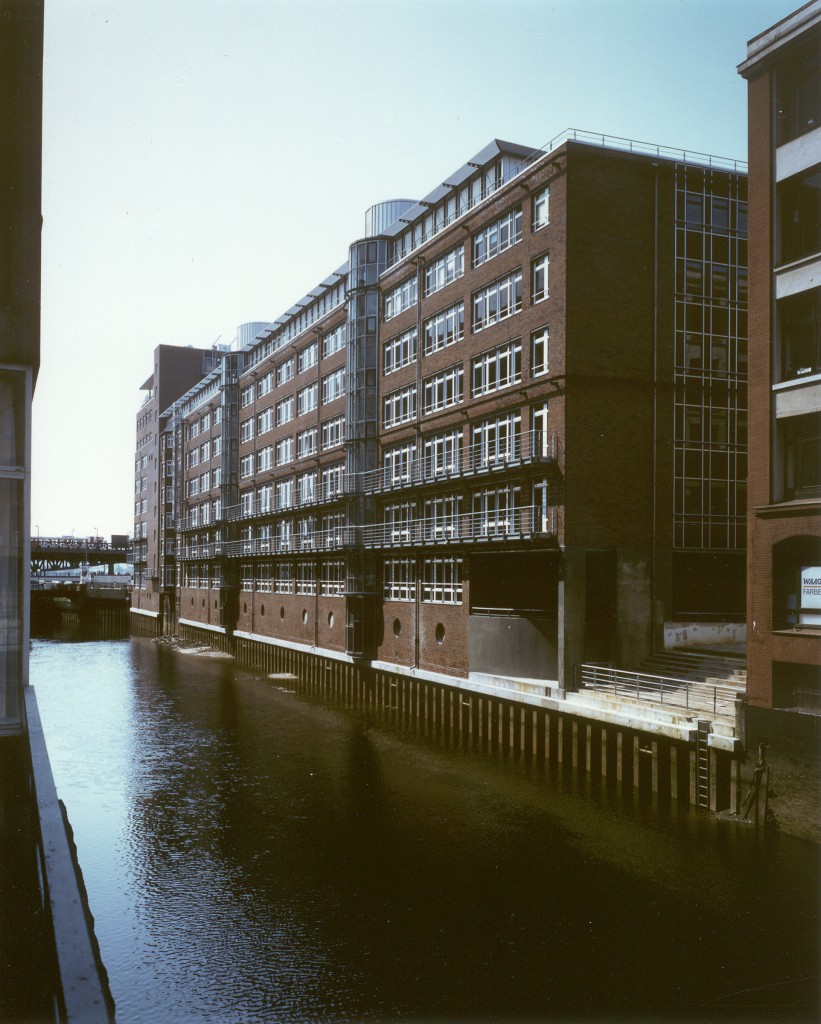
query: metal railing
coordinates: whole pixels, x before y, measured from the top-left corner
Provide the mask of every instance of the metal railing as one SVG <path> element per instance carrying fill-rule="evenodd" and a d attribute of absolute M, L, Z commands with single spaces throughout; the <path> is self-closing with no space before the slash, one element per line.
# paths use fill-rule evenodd
<path fill-rule="evenodd" d="M 556 508 L 530 505 L 501 511 L 460 513 L 436 519 L 422 518 L 387 524 L 363 526 L 363 546 L 367 548 L 387 548 L 438 545 L 471 542 L 490 542 L 500 539 L 525 539 L 555 537 L 557 532 L 558 513 Z"/>
<path fill-rule="evenodd" d="M 555 433 L 533 430 L 519 433 L 504 442 L 491 443 L 481 442 L 461 447 L 454 455 L 438 457 L 421 454 L 399 467 L 388 466 L 361 474 L 361 489 L 366 493 L 377 493 L 497 471 L 529 464 L 555 464 L 559 457 L 559 443 Z"/>
<path fill-rule="evenodd" d="M 729 685 L 713 684 L 700 681 L 691 681 L 620 669 L 604 663 L 585 663 L 577 666 L 576 681 L 578 688 L 602 691 L 622 700 L 649 704 L 694 717 L 709 715 L 713 719 L 735 722 L 738 688 Z"/>

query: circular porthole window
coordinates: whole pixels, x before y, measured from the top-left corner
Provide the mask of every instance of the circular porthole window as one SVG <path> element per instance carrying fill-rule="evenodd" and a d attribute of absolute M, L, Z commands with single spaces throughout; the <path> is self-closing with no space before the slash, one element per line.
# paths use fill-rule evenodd
<path fill-rule="evenodd" d="M 329 612 L 327 616 L 327 620 L 329 628 L 333 628 L 335 619 L 333 612 Z"/>
<path fill-rule="evenodd" d="M 392 627 L 393 633 L 395 637 L 399 637 L 402 630 L 402 626 L 401 622 L 397 617 L 393 621 Z"/>
<path fill-rule="evenodd" d="M 442 644 L 444 640 L 445 636 L 445 629 L 444 624 L 440 623 L 436 625 L 435 636 L 437 643 Z"/>

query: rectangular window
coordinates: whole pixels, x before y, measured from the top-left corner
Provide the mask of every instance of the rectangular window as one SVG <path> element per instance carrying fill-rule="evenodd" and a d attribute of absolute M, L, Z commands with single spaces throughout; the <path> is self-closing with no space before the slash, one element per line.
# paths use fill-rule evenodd
<path fill-rule="evenodd" d="M 283 519 L 278 522 L 276 526 L 276 546 L 278 551 L 288 551 L 292 550 L 293 544 L 293 523 L 291 519 Z"/>
<path fill-rule="evenodd" d="M 345 416 L 338 416 L 322 423 L 322 450 L 326 450 L 337 446 L 345 442 Z"/>
<path fill-rule="evenodd" d="M 322 379 L 322 403 L 326 404 L 343 396 L 345 392 L 345 371 L 343 367 L 326 375 Z"/>
<path fill-rule="evenodd" d="M 429 479 L 459 471 L 461 464 L 462 434 L 461 429 L 456 429 L 427 437 L 424 441 L 424 469 L 425 479 Z"/>
<path fill-rule="evenodd" d="M 426 541 L 459 537 L 459 521 L 462 499 L 460 495 L 447 495 L 439 497 L 427 499 L 424 504 L 424 535 Z"/>
<path fill-rule="evenodd" d="M 273 488 L 271 484 L 267 484 L 258 488 L 256 497 L 258 509 L 260 513 L 267 513 L 272 511 L 272 506 Z"/>
<path fill-rule="evenodd" d="M 277 367 L 276 372 L 276 378 L 277 386 L 281 386 L 291 380 L 295 374 L 295 358 L 292 356 Z"/>
<path fill-rule="evenodd" d="M 301 459 L 315 454 L 317 450 L 317 427 L 312 427 L 297 433 L 297 458 Z"/>
<path fill-rule="evenodd" d="M 548 272 L 549 254 L 543 254 L 534 260 L 531 265 L 532 269 L 531 284 L 531 301 L 534 303 L 541 301 L 548 297 Z"/>
<path fill-rule="evenodd" d="M 409 278 L 386 295 L 384 309 L 384 320 L 388 321 L 417 303 L 417 281 L 415 276 Z"/>
<path fill-rule="evenodd" d="M 211 420 L 210 413 L 207 413 L 202 416 L 200 423 L 200 427 L 202 431 L 206 431 L 210 429 L 210 424 Z"/>
<path fill-rule="evenodd" d="M 482 536 L 504 535 L 518 531 L 519 527 L 517 512 L 520 504 L 520 488 L 512 486 L 502 488 L 483 490 L 473 494 L 473 510 L 474 518 L 477 522 L 476 529 Z"/>
<path fill-rule="evenodd" d="M 201 475 L 200 480 L 200 488 L 201 492 L 205 492 L 210 490 L 210 472 L 206 472 Z"/>
<path fill-rule="evenodd" d="M 294 503 L 294 480 L 290 477 L 286 479 L 277 481 L 275 485 L 276 512 L 292 508 Z"/>
<path fill-rule="evenodd" d="M 240 427 L 240 442 L 243 443 L 252 440 L 254 436 L 254 421 L 252 417 L 241 422 Z"/>
<path fill-rule="evenodd" d="M 428 296 L 443 288 L 453 281 L 461 277 L 464 273 L 464 245 L 460 245 L 441 257 L 425 269 L 424 295 Z"/>
<path fill-rule="evenodd" d="M 519 457 L 521 424 L 521 414 L 517 412 L 486 419 L 474 425 L 472 429 L 472 456 L 474 468 L 485 468 L 508 462 Z"/>
<path fill-rule="evenodd" d="M 484 353 L 474 358 L 471 364 L 471 394 L 475 397 L 496 391 L 521 381 L 521 340 L 515 340 Z"/>
<path fill-rule="evenodd" d="M 273 574 L 274 592 L 280 594 L 289 594 L 293 593 L 294 582 L 293 577 L 293 567 L 291 562 L 279 560 L 274 563 L 273 570 Z"/>
<path fill-rule="evenodd" d="M 310 471 L 300 475 L 297 479 L 297 497 L 300 505 L 311 504 L 316 500 L 317 479 L 317 475 L 316 471 Z"/>
<path fill-rule="evenodd" d="M 462 604 L 462 558 L 426 558 L 423 563 L 423 568 L 421 594 L 422 601 L 427 603 Z"/>
<path fill-rule="evenodd" d="M 383 520 L 385 528 L 385 537 L 392 543 L 407 542 L 410 538 L 411 525 L 415 512 L 415 506 L 413 502 L 405 502 L 401 503 L 386 504 L 383 509 Z"/>
<path fill-rule="evenodd" d="M 276 408 L 276 413 L 275 418 L 277 427 L 293 420 L 295 405 L 294 396 L 291 395 L 277 403 Z"/>
<path fill-rule="evenodd" d="M 344 323 L 322 337 L 322 356 L 325 358 L 345 348 L 346 330 Z"/>
<path fill-rule="evenodd" d="M 415 597 L 415 560 L 407 557 L 402 559 L 385 559 L 383 563 L 383 596 L 385 600 L 398 601 L 413 601 Z"/>
<path fill-rule="evenodd" d="M 315 340 L 298 353 L 298 372 L 301 373 L 317 364 L 318 356 L 318 342 Z"/>
<path fill-rule="evenodd" d="M 200 429 L 199 421 L 193 421 L 188 428 L 189 439 L 193 439 L 199 435 Z M 250 401 L 253 401 L 253 386 L 251 386 L 251 392 Z M 243 390 L 243 397 L 245 393 L 248 389 Z"/>
<path fill-rule="evenodd" d="M 427 414 L 459 404 L 463 397 L 463 379 L 464 373 L 462 364 L 458 364 L 425 378 L 423 382 L 423 412 Z"/>
<path fill-rule="evenodd" d="M 327 500 L 342 495 L 344 490 L 344 463 L 338 463 L 330 466 L 323 467 L 321 473 L 321 491 L 323 500 Z"/>
<path fill-rule="evenodd" d="M 297 530 L 298 546 L 300 550 L 312 550 L 315 548 L 317 541 L 316 520 L 314 516 L 301 517 L 297 521 Z"/>
<path fill-rule="evenodd" d="M 545 226 L 549 223 L 549 187 L 546 187 L 534 195 L 532 201 L 532 230 L 535 231 Z"/>
<path fill-rule="evenodd" d="M 315 409 L 316 409 L 318 400 L 318 384 L 315 380 L 314 382 L 301 389 L 297 393 L 297 416 L 302 416 Z"/>
<path fill-rule="evenodd" d="M 474 332 L 484 329 L 521 311 L 522 305 L 522 271 L 518 270 L 473 294 L 473 317 L 472 328 Z"/>
<path fill-rule="evenodd" d="M 385 450 L 383 454 L 383 465 L 384 469 L 383 478 L 386 486 L 395 486 L 411 480 L 412 466 L 416 456 L 416 444 L 415 442 L 401 445 Z"/>
<path fill-rule="evenodd" d="M 473 235 L 473 268 L 477 267 L 498 255 L 520 241 L 522 237 L 522 209 L 520 205 L 505 214 L 500 218 Z"/>
<path fill-rule="evenodd" d="M 244 592 L 253 592 L 254 588 L 254 572 L 253 563 L 242 563 L 240 572 L 241 582 L 241 590 Z"/>
<path fill-rule="evenodd" d="M 255 514 L 255 492 L 251 490 L 240 493 L 240 515 L 245 518 Z"/>
<path fill-rule="evenodd" d="M 280 439 L 276 444 L 276 466 L 284 465 L 293 461 L 294 455 L 294 438 L 291 436 Z"/>
<path fill-rule="evenodd" d="M 416 387 L 415 383 L 406 387 L 390 393 L 383 398 L 383 426 L 387 428 L 414 419 L 416 415 Z"/>
<path fill-rule="evenodd" d="M 383 366 L 384 376 L 392 373 L 404 366 L 416 361 L 417 333 L 416 327 L 414 327 L 391 339 L 385 343 L 383 353 Z"/>
<path fill-rule="evenodd" d="M 240 462 L 240 479 L 246 479 L 252 476 L 254 472 L 254 454 L 250 454 L 243 457 Z"/>
<path fill-rule="evenodd" d="M 269 371 L 258 380 L 257 385 L 257 398 L 261 398 L 270 393 L 273 387 L 273 372 Z"/>
<path fill-rule="evenodd" d="M 263 472 L 271 469 L 273 464 L 273 447 L 269 445 L 257 451 L 257 472 Z"/>
<path fill-rule="evenodd" d="M 202 444 L 200 451 L 201 462 L 207 462 L 210 458 L 210 449 L 211 451 L 210 441 L 207 441 Z"/>
<path fill-rule="evenodd" d="M 273 410 L 269 407 L 257 416 L 257 433 L 260 435 L 265 433 L 271 430 L 273 425 Z M 215 456 L 217 453 L 215 449 Z"/>
<path fill-rule="evenodd" d="M 537 376 L 548 372 L 548 329 L 546 327 L 532 333 L 531 338 L 531 376 Z"/>
<path fill-rule="evenodd" d="M 345 563 L 340 560 L 328 560 L 321 563 L 320 592 L 322 596 L 343 596 L 345 589 Z"/>
<path fill-rule="evenodd" d="M 312 595 L 316 593 L 316 584 L 315 563 L 308 561 L 298 561 L 296 567 L 296 593 L 302 595 Z"/>
<path fill-rule="evenodd" d="M 335 514 L 324 515 L 321 520 L 321 526 L 320 543 L 323 548 L 328 549 L 335 549 L 340 547 L 343 542 L 344 521 L 345 517 L 343 513 L 333 513 Z"/>
<path fill-rule="evenodd" d="M 254 385 L 250 384 L 242 388 L 240 398 L 240 407 L 245 408 L 251 405 L 254 400 Z M 194 436 L 193 431 L 193 424 L 192 427 L 192 436 Z M 198 431 L 198 423 L 197 425 L 197 433 Z"/>
<path fill-rule="evenodd" d="M 447 310 L 443 310 L 426 321 L 424 325 L 424 350 L 427 355 L 460 341 L 464 335 L 464 302 L 460 302 Z"/>
<path fill-rule="evenodd" d="M 256 592 L 263 593 L 271 593 L 272 587 L 271 567 L 269 563 L 258 563 L 255 572 L 255 586 Z"/>

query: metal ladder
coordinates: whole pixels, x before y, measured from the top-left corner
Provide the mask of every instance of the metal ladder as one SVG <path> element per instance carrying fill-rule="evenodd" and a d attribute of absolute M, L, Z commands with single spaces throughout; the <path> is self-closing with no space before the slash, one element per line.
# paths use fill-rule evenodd
<path fill-rule="evenodd" d="M 696 743 L 696 776 L 697 798 L 696 803 L 699 808 L 709 809 L 709 789 L 710 777 L 708 740 L 711 724 L 709 720 L 699 719 Z"/>

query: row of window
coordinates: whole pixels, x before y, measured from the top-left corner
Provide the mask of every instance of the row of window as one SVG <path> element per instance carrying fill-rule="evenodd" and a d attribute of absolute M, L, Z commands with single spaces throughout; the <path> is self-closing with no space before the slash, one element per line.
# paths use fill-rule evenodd
<path fill-rule="evenodd" d="M 344 464 L 339 463 L 318 470 L 310 470 L 295 477 L 289 477 L 272 484 L 266 484 L 255 489 L 244 491 L 240 496 L 240 512 L 242 517 L 280 511 L 300 505 L 308 504 L 320 499 L 329 499 L 344 494 Z"/>
<path fill-rule="evenodd" d="M 345 297 L 345 283 L 343 278 L 331 287 L 323 290 L 322 294 L 318 297 L 298 314 L 292 317 L 270 337 L 258 344 L 246 357 L 246 367 L 250 368 L 263 362 L 305 331 L 314 323 L 324 317 L 343 302 Z M 324 354 L 325 338 L 327 334 L 322 340 Z"/>
<path fill-rule="evenodd" d="M 275 446 L 268 445 L 242 457 L 240 461 L 240 479 L 246 479 L 253 475 L 255 471 L 264 471 L 272 468 L 274 464 L 281 466 L 293 461 L 295 453 L 297 458 L 303 458 L 316 453 L 318 432 L 316 427 L 311 427 L 298 433 L 295 440 L 294 436 L 280 439 Z M 345 416 L 340 415 L 321 423 L 321 447 L 324 452 L 345 443 Z"/>
<path fill-rule="evenodd" d="M 221 486 L 221 467 L 217 467 L 212 471 L 207 471 L 198 476 L 191 477 L 185 481 L 185 497 L 194 497 L 200 494 Z"/>
<path fill-rule="evenodd" d="M 478 355 L 471 360 L 471 396 L 476 397 L 491 393 L 521 382 L 522 363 L 521 359 L 522 347 L 520 339 L 515 339 Z M 463 399 L 463 364 L 456 364 L 424 378 L 422 382 L 422 413 L 428 414 L 459 404 Z M 415 419 L 417 414 L 417 388 L 415 382 L 383 396 L 383 426 L 387 428 Z M 531 373 L 534 377 L 548 371 L 548 329 L 544 326 L 531 334 Z"/>
<path fill-rule="evenodd" d="M 421 565 L 419 597 L 423 603 L 461 604 L 463 592 L 463 563 L 461 558 L 455 557 L 434 558 L 422 558 Z M 385 600 L 402 601 L 415 601 L 417 565 L 416 558 L 390 558 L 383 561 L 383 595 Z"/>
<path fill-rule="evenodd" d="M 213 412 L 209 411 L 203 414 L 200 418 L 193 420 L 186 425 L 186 439 L 189 440 L 196 438 L 200 433 L 209 430 L 213 424 L 215 426 L 220 424 L 222 420 L 222 409 L 218 406 Z"/>

